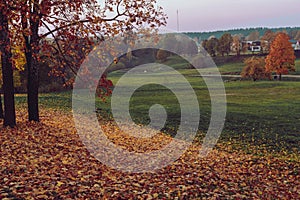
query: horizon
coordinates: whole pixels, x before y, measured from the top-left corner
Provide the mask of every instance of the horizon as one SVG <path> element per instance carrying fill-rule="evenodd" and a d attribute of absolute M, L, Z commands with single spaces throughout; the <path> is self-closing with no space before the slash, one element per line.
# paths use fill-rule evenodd
<path fill-rule="evenodd" d="M 300 29 L 300 25 L 298 26 L 294 26 L 278 27 L 250 27 L 234 28 L 218 30 L 204 31 L 180 31 L 180 33 L 208 33 L 221 32 L 232 31 L 247 30 L 247 29 L 251 30 L 254 29 L 252 30 L 263 29 L 290 29 L 288 28 L 295 29 Z"/>

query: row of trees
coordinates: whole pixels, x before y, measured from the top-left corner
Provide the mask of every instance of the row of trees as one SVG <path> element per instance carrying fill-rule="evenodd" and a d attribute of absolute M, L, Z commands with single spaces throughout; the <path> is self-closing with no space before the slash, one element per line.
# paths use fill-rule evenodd
<path fill-rule="evenodd" d="M 234 51 L 238 54 L 236 55 L 240 55 L 241 51 L 241 37 L 238 35 L 233 36 L 229 33 L 226 33 L 219 38 L 221 39 L 217 39 L 217 38 L 213 36 L 211 37 L 207 40 L 202 41 L 202 46 L 212 57 L 219 55 L 223 56 L 226 55 L 224 54 L 229 55 L 230 52 Z M 244 51 L 247 49 L 243 48 L 243 52 Z"/>
<path fill-rule="evenodd" d="M 242 53 L 246 53 L 249 49 L 249 44 L 245 41 L 260 41 L 261 51 L 260 53 L 269 53 L 270 51 L 270 46 L 279 32 L 274 32 L 271 30 L 266 30 L 264 34 L 265 35 L 260 36 L 258 31 L 255 31 L 251 33 L 246 37 L 240 34 L 231 35 L 230 33 L 226 33 L 222 35 L 219 39 L 213 36 L 206 40 L 203 40 L 202 43 L 203 48 L 212 56 L 216 56 L 219 55 L 223 56 L 226 55 L 224 54 L 229 55 L 229 53 L 234 53 L 238 56 Z"/>
<path fill-rule="evenodd" d="M 279 76 L 280 81 L 282 77 L 282 74 L 286 74 L 290 71 L 295 71 L 295 60 L 296 58 L 291 44 L 289 41 L 289 36 L 285 33 L 278 33 L 274 39 L 270 47 L 270 52 L 266 58 L 259 57 L 255 57 L 249 58 L 244 61 L 245 65 L 246 65 L 241 74 L 242 77 L 247 78 L 251 78 L 255 81 L 259 79 L 264 79 L 266 78 L 271 79 L 271 73 L 274 72 Z"/>
<path fill-rule="evenodd" d="M 71 1 L 51 0 L 0 0 L 0 45 L 4 100 L 4 125 L 14 127 L 16 123 L 13 71 L 14 67 L 12 60 L 12 46 L 16 46 L 20 48 L 25 55 L 27 74 L 27 93 L 28 115 L 30 121 L 39 121 L 38 94 L 39 80 L 38 82 L 39 67 L 42 60 L 50 59 L 58 75 L 65 76 L 65 68 L 70 68 L 75 74 L 82 61 L 82 56 L 77 56 L 78 48 L 74 45 L 65 45 L 68 44 L 76 44 L 79 40 L 84 41 L 87 46 L 95 45 L 95 38 L 102 40 L 106 37 L 110 37 L 128 30 L 133 31 L 146 26 L 154 29 L 166 23 L 166 17 L 161 8 L 156 5 L 156 1 L 139 0 L 135 1 L 115 0 L 110 0 L 100 3 L 96 0 L 75 0 Z M 82 49 L 84 55 L 88 54 L 91 48 Z M 46 42 L 48 37 L 51 37 L 53 42 Z M 105 83 L 105 76 L 101 79 L 100 83 Z M 58 54 L 54 57 L 59 59 L 54 59 L 53 54 Z"/>

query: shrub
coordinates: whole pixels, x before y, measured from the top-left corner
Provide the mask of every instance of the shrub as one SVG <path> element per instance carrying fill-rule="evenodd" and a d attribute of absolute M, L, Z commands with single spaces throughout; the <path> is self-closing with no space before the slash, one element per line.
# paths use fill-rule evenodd
<path fill-rule="evenodd" d="M 246 65 L 243 70 L 241 74 L 242 77 L 245 78 L 250 78 L 254 81 L 261 79 L 265 79 L 266 78 L 270 79 L 271 78 L 271 74 L 265 71 L 265 62 L 264 58 L 254 57 L 252 57 L 245 60 L 244 63 Z"/>

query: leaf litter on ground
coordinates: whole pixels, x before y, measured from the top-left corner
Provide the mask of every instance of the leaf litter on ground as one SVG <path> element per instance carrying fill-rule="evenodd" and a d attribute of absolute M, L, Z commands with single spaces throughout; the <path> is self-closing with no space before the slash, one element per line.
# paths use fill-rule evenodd
<path fill-rule="evenodd" d="M 300 163 L 296 161 L 292 162 L 271 154 L 260 156 L 249 154 L 237 149 L 232 150 L 225 144 L 220 144 L 205 158 L 199 158 L 200 143 L 196 142 L 177 160 L 172 164 L 153 173 L 124 173 L 108 167 L 93 157 L 83 144 L 75 128 L 72 113 L 48 108 L 41 110 L 41 123 L 28 122 L 25 108 L 17 110 L 18 125 L 14 128 L 0 128 L 0 199 L 300 199 Z M 109 121 L 101 121 L 101 126 L 109 140 L 129 151 L 142 152 L 147 152 L 159 149 L 171 141 L 171 137 L 161 133 L 149 138 L 134 138 L 123 132 L 113 123 Z"/>

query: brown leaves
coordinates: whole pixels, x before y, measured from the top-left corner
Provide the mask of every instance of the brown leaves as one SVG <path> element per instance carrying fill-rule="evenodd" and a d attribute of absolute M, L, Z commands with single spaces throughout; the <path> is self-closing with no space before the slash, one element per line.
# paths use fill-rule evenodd
<path fill-rule="evenodd" d="M 300 162 L 291 162 L 277 158 L 271 154 L 267 154 L 263 157 L 248 155 L 223 144 L 218 146 L 219 150 L 215 150 L 206 158 L 200 160 L 199 155 L 200 145 L 195 143 L 181 158 L 171 165 L 154 173 L 126 174 L 107 167 L 92 157 L 80 140 L 75 130 L 71 113 L 54 110 L 41 110 L 41 123 L 26 122 L 26 109 L 19 109 L 18 117 L 19 121 L 17 127 L 13 129 L 5 128 L 0 128 L 0 198 L 15 199 L 19 198 L 32 199 L 170 199 L 199 199 L 204 198 L 229 199 L 297 199 L 300 194 Z M 101 121 L 101 125 L 106 131 L 108 138 L 116 144 L 132 151 L 151 151 L 164 145 L 169 142 L 171 138 L 160 134 L 152 138 L 144 139 L 135 139 L 120 131 L 113 123 Z"/>

